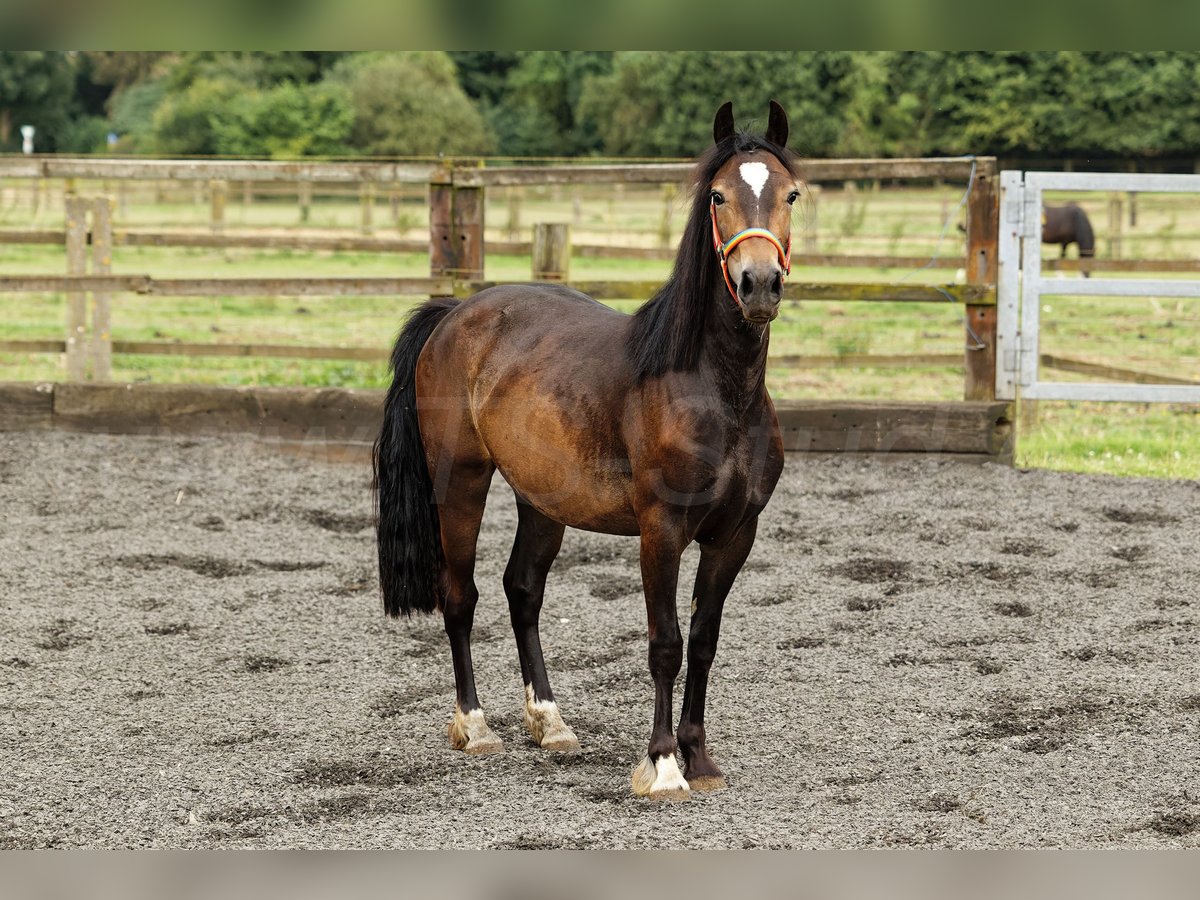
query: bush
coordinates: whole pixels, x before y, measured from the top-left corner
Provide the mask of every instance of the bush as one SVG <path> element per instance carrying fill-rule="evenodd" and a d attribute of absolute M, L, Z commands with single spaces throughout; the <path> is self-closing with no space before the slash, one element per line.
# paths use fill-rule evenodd
<path fill-rule="evenodd" d="M 110 128 L 108 120 L 97 116 L 84 116 L 71 121 L 60 135 L 57 148 L 59 152 L 89 154 L 107 152 L 107 138 Z"/>
<path fill-rule="evenodd" d="M 242 86 L 231 80 L 197 79 L 181 92 L 167 95 L 153 115 L 153 148 L 155 152 L 170 155 L 217 155 L 220 151 L 220 131 L 229 118 L 231 107 L 243 90 Z"/>
<path fill-rule="evenodd" d="M 326 82 L 345 87 L 351 99 L 353 119 L 349 142 L 354 149 L 367 154 L 397 156 L 485 154 L 492 151 L 494 143 L 482 117 L 458 84 L 454 64 L 444 52 L 407 51 L 394 53 L 366 53 L 344 59 L 334 67 Z"/>
<path fill-rule="evenodd" d="M 827 154 L 835 147 L 840 136 L 846 99 L 843 83 L 852 70 L 853 54 L 840 51 L 786 51 L 740 52 L 697 51 L 639 52 L 618 53 L 611 73 L 589 78 L 580 101 L 580 120 L 598 131 L 606 153 L 622 155 L 690 156 L 711 142 L 713 113 L 721 102 L 732 99 L 738 123 L 754 122 L 765 127 L 769 99 L 781 101 L 793 122 L 793 147 L 808 155 Z"/>
<path fill-rule="evenodd" d="M 307 86 L 284 83 L 272 89 L 241 94 L 230 104 L 228 115 L 218 117 L 215 122 L 218 149 L 222 155 L 284 158 L 311 155 L 331 155 L 343 153 L 354 120 L 348 93 L 342 86 L 322 84 Z"/>
<path fill-rule="evenodd" d="M 111 130 L 119 135 L 119 147 L 127 152 L 150 153 L 154 146 L 154 115 L 166 96 L 166 84 L 161 80 L 153 80 L 133 85 L 123 90 L 112 99 L 110 112 Z"/>

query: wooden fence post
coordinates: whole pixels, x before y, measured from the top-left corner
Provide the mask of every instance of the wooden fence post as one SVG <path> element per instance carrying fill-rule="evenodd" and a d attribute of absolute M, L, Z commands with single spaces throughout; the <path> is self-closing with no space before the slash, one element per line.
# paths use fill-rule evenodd
<path fill-rule="evenodd" d="M 370 181 L 365 181 L 360 184 L 360 231 L 367 236 L 373 232 L 373 211 L 375 195 L 375 183 Z"/>
<path fill-rule="evenodd" d="M 520 237 L 521 198 L 521 188 L 517 186 L 507 188 L 507 237 L 509 241 L 518 241 Z"/>
<path fill-rule="evenodd" d="M 999 205 L 998 177 L 995 159 L 978 159 L 973 187 L 968 201 L 966 279 L 968 284 L 996 284 L 998 271 Z M 977 305 L 967 304 L 965 308 L 966 325 L 964 400 L 994 400 L 996 385 L 996 359 L 997 305 Z"/>
<path fill-rule="evenodd" d="M 221 233 L 224 228 L 226 203 L 228 187 L 228 183 L 223 180 L 215 179 L 210 182 L 211 216 L 211 228 L 214 233 Z"/>
<path fill-rule="evenodd" d="M 91 344 L 92 378 L 97 381 L 111 381 L 112 357 L 111 314 L 112 293 L 108 291 L 94 291 L 93 296 L 93 312 Z M 92 215 L 92 274 L 110 274 L 112 270 L 113 230 L 113 201 L 105 196 L 94 200 Z"/>
<path fill-rule="evenodd" d="M 66 295 L 67 308 L 66 335 L 66 365 L 68 381 L 82 381 L 86 378 L 87 362 L 87 347 L 86 324 L 87 300 L 85 291 L 69 291 Z M 82 276 L 86 274 L 87 220 L 87 201 L 76 196 L 67 196 L 65 200 L 66 230 L 66 276 Z"/>
<path fill-rule="evenodd" d="M 822 189 L 819 185 L 808 185 L 807 190 L 808 201 L 803 207 L 807 221 L 804 222 L 802 247 L 805 254 L 810 255 L 817 255 L 819 238 L 819 203 Z"/>
<path fill-rule="evenodd" d="M 432 174 L 430 182 L 430 268 L 432 277 L 449 277 L 468 280 L 482 280 L 484 273 L 484 189 L 480 187 L 458 187 L 453 184 L 453 170 L 442 169 Z"/>
<path fill-rule="evenodd" d="M 310 210 L 312 203 L 312 182 L 308 181 L 302 181 L 299 186 L 299 202 L 300 222 L 305 223 L 309 222 Z"/>
<path fill-rule="evenodd" d="M 675 186 L 671 184 L 664 184 L 661 186 L 662 208 L 659 229 L 659 243 L 661 247 L 669 247 L 671 243 L 671 228 L 677 192 Z"/>
<path fill-rule="evenodd" d="M 569 280 L 570 247 L 570 226 L 563 223 L 537 223 L 533 229 L 532 258 L 532 277 L 536 280 L 564 282 Z"/>
<path fill-rule="evenodd" d="M 1116 259 L 1122 256 L 1122 242 L 1123 202 L 1120 194 L 1114 193 L 1109 195 L 1108 210 L 1109 258 Z"/>

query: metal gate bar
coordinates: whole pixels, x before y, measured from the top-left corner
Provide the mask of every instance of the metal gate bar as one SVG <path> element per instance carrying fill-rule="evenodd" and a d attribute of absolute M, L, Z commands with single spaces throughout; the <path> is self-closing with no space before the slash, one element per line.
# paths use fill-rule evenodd
<path fill-rule="evenodd" d="M 1042 295 L 1189 298 L 1200 298 L 1200 280 L 1136 279 L 1046 279 L 1041 274 L 1041 249 L 1043 194 L 1045 190 L 1082 191 L 1125 191 L 1175 193 L 1200 193 L 1200 175 L 1030 172 L 1006 171 L 1001 173 L 1001 230 L 999 241 L 997 292 L 998 319 L 996 396 L 1001 399 L 1016 399 L 1018 395 L 1028 399 L 1200 403 L 1200 385 L 1123 384 L 1108 382 L 1055 382 L 1038 379 L 1041 299 Z"/>

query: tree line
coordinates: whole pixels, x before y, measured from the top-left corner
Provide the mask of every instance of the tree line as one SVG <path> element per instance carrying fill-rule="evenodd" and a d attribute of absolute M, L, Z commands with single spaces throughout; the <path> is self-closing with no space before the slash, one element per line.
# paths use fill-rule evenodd
<path fill-rule="evenodd" d="M 977 154 L 1029 157 L 1200 157 L 1200 117 L 1193 111 L 1200 92 L 1200 53 L 1191 51 L 860 51 L 596 51 L 200 52 L 0 51 L 0 152 L 20 150 L 19 125 L 37 127 L 36 149 L 43 152 L 272 157 L 364 155 L 413 156 L 445 155 L 687 157 L 709 141 L 712 113 L 721 100 L 733 99 L 740 124 L 763 125 L 769 98 L 779 99 L 790 113 L 794 148 L 808 156 L 905 156 Z"/>

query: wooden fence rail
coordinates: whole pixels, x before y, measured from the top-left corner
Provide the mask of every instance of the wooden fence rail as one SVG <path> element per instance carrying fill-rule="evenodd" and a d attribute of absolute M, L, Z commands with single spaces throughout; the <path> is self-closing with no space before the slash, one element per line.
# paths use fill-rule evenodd
<path fill-rule="evenodd" d="M 372 362 L 387 360 L 391 351 L 388 347 L 271 344 L 156 341 L 112 341 L 113 353 L 134 355 L 309 359 Z M 808 370 L 832 368 L 841 369 L 877 368 L 890 369 L 962 367 L 963 361 L 961 354 L 855 354 L 809 355 L 782 354 L 769 356 L 769 364 L 774 367 Z M 66 342 L 62 340 L 0 340 L 0 352 L 41 353 L 65 353 Z"/>
<path fill-rule="evenodd" d="M 155 296 L 451 296 L 466 297 L 503 282 L 449 278 L 333 277 L 260 278 L 160 278 L 147 275 L 94 274 L 65 276 L 47 275 L 0 276 L 0 293 L 48 292 L 63 293 L 91 291 L 124 292 Z M 995 289 L 992 285 L 972 284 L 927 285 L 906 283 L 846 282 L 790 282 L 785 286 L 784 299 L 790 301 L 906 302 L 959 303 L 988 306 L 995 305 Z M 656 281 L 613 280 L 605 281 L 571 281 L 573 288 L 601 300 L 645 300 L 662 285 Z"/>
<path fill-rule="evenodd" d="M 96 158 L 10 155 L 0 157 L 0 178 L 193 181 L 310 182 L 360 182 L 424 184 L 441 180 L 463 187 L 524 185 L 638 183 L 684 183 L 690 178 L 695 165 L 690 162 L 538 165 L 534 166 L 483 166 L 471 160 L 389 162 L 216 160 L 102 159 Z M 967 181 L 974 162 L 977 168 L 996 165 L 993 157 L 955 157 L 945 158 L 847 159 L 812 159 L 801 163 L 802 176 L 810 183 L 886 179 L 938 179 Z"/>
<path fill-rule="evenodd" d="M 214 210 L 212 233 L 204 236 L 112 230 L 111 215 L 93 215 L 90 243 L 107 249 L 94 254 L 93 273 L 69 265 L 67 275 L 9 275 L 0 277 L 0 292 L 62 292 L 75 299 L 91 293 L 102 310 L 114 292 L 172 296 L 352 296 L 357 295 L 466 296 L 492 284 L 484 279 L 486 250 L 500 245 L 485 243 L 485 190 L 494 186 L 525 185 L 654 183 L 679 184 L 691 178 L 691 162 L 599 165 L 487 166 L 465 161 L 365 162 L 284 162 L 228 160 L 154 160 L 0 157 L 0 178 L 57 179 L 188 181 L 200 190 L 207 181 Z M 360 230 L 370 232 L 376 185 L 429 184 L 429 278 L 163 278 L 109 273 L 112 245 L 167 245 L 188 240 L 191 246 L 237 246 L 242 237 L 224 231 L 224 186 L 231 182 L 287 182 L 302 186 L 333 182 L 359 184 L 363 210 Z M 811 160 L 803 165 L 803 176 L 812 183 L 877 179 L 946 179 L 972 182 L 967 218 L 966 284 L 940 286 L 904 283 L 789 283 L 784 297 L 790 300 L 962 303 L 965 317 L 964 396 L 970 400 L 992 400 L 995 394 L 995 259 L 999 224 L 995 158 L 958 158 L 867 160 Z M 363 236 L 355 238 L 258 236 L 256 245 L 340 249 L 372 242 L 371 249 L 400 251 L 422 247 Z M 77 320 L 81 304 L 73 301 L 67 341 L 70 377 L 81 378 L 78 361 L 87 344 L 95 361 L 105 357 L 93 344 L 107 339 L 107 323 L 99 314 L 89 336 Z M 643 299 L 653 294 L 659 284 L 647 281 L 572 282 L 575 287 L 600 299 Z M 43 231 L 14 237 L 14 241 L 58 243 L 61 234 L 71 260 L 90 235 L 78 222 L 66 233 Z M 833 266 L 848 257 L 811 255 Z M 112 342 L 112 351 L 122 352 L 129 342 Z M 107 378 L 102 362 L 92 377 Z M 917 260 L 903 257 L 905 267 Z"/>
<path fill-rule="evenodd" d="M 360 234 L 334 234 L 297 231 L 264 234 L 252 231 L 227 230 L 223 232 L 117 228 L 112 233 L 113 245 L 136 247 L 306 250 L 323 251 L 399 253 L 428 253 L 428 239 L 364 236 Z M 1200 272 L 1200 259 L 1066 259 L 1050 256 L 1042 259 L 1042 270 L 1104 272 Z M 793 267 L 826 267 L 892 269 L 914 269 L 930 263 L 929 255 L 793 253 Z M 572 243 L 571 250 L 573 257 L 671 261 L 676 255 L 675 248 Z M 52 229 L 0 229 L 0 245 L 65 245 L 65 231 Z M 485 254 L 530 256 L 534 247 L 531 241 L 490 241 L 485 241 Z M 961 266 L 963 259 L 944 255 L 935 259 L 935 268 L 947 269 Z"/>

